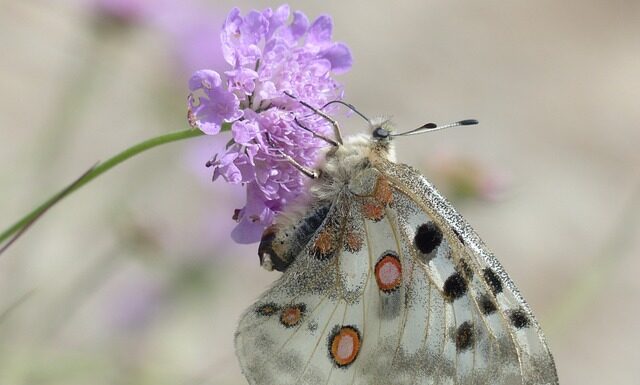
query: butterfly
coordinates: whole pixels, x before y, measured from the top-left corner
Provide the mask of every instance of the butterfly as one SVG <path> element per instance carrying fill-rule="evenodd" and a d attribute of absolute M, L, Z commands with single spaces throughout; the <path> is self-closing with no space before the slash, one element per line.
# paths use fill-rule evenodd
<path fill-rule="evenodd" d="M 438 384 L 558 384 L 555 365 L 542 332 L 529 307 L 510 278 L 474 231 L 429 181 L 414 168 L 394 162 L 393 139 L 457 125 L 476 124 L 474 119 L 443 126 L 431 123 L 402 134 L 395 134 L 389 121 L 382 119 L 369 120 L 369 133 L 347 137 L 343 142 L 336 122 L 321 111 L 304 104 L 333 123 L 336 140 L 326 138 L 331 145 L 318 172 L 298 168 L 312 177 L 309 202 L 285 212 L 264 233 L 258 250 L 262 267 L 284 273 L 242 316 L 235 337 L 236 350 L 243 373 L 251 385 L 403 385 Z"/>

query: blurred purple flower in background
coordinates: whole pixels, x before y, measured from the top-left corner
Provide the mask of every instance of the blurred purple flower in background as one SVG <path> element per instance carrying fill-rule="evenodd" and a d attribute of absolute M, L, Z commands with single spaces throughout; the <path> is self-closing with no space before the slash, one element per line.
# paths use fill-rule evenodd
<path fill-rule="evenodd" d="M 281 156 L 276 149 L 285 153 L 304 166 L 313 166 L 319 149 L 326 144 L 295 124 L 294 117 L 308 115 L 310 111 L 283 93 L 288 92 L 314 106 L 321 107 L 328 102 L 342 98 L 342 87 L 331 76 L 349 70 L 352 63 L 351 53 L 346 45 L 332 41 L 332 19 L 327 16 L 319 16 L 312 24 L 302 12 L 291 12 L 286 4 L 275 10 L 251 11 L 243 17 L 238 9 L 233 9 L 225 21 L 220 35 L 224 59 L 233 69 L 224 72 L 226 80 L 218 73 L 208 69 L 197 71 L 189 81 L 189 122 L 207 134 L 218 134 L 224 123 L 231 123 L 232 139 L 224 152 L 215 155 L 208 165 L 213 167 L 213 180 L 221 177 L 229 183 L 246 185 L 246 205 L 235 211 L 234 218 L 238 223 L 231 236 L 238 243 L 250 243 L 259 240 L 263 229 L 273 222 L 274 215 L 303 192 L 305 177 Z M 315 116 L 305 120 L 305 125 L 314 132 L 330 135 L 330 130 L 326 121 Z"/>
<path fill-rule="evenodd" d="M 215 69 L 222 68 L 226 64 L 222 57 L 222 51 L 218 36 L 220 26 L 224 20 L 224 14 L 214 7 L 197 4 L 192 1 L 182 0 L 163 0 L 155 3 L 156 7 L 150 22 L 165 34 L 172 46 L 175 57 L 187 76 L 189 76 L 195 71 L 205 67 Z"/>
<path fill-rule="evenodd" d="M 92 0 L 88 3 L 93 7 L 94 13 L 108 19 L 124 24 L 134 24 L 146 19 L 153 10 L 154 1 L 150 0 Z"/>
<path fill-rule="evenodd" d="M 104 290 L 106 305 L 103 309 L 106 319 L 112 328 L 122 331 L 139 332 L 146 328 L 149 323 L 153 320 L 162 307 L 164 287 L 161 280 L 138 268 L 131 268 L 119 272 L 117 276 L 110 282 Z"/>
<path fill-rule="evenodd" d="M 222 51 L 219 40 L 216 36 L 224 19 L 223 15 L 214 8 L 189 0 L 81 0 L 87 3 L 90 10 L 99 21 L 115 23 L 123 27 L 140 26 L 150 27 L 160 32 L 161 36 L 167 40 L 170 45 L 173 56 L 182 74 L 189 76 L 195 71 L 206 66 L 210 68 L 221 68 L 225 64 L 222 55 Z"/>

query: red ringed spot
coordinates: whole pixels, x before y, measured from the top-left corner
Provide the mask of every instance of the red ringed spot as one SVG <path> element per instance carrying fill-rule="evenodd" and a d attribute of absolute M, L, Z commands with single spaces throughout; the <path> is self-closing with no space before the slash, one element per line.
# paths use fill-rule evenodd
<path fill-rule="evenodd" d="M 357 328 L 353 326 L 346 326 L 340 327 L 336 326 L 329 338 L 329 348 L 330 356 L 338 367 L 346 367 L 355 361 L 359 352 L 361 345 L 361 339 L 360 334 Z"/>
<path fill-rule="evenodd" d="M 287 328 L 295 326 L 299 324 L 306 310 L 306 306 L 303 304 L 292 305 L 284 308 L 283 309 L 280 315 L 280 322 Z"/>
<path fill-rule="evenodd" d="M 402 265 L 397 255 L 390 251 L 386 251 L 381 258 L 376 264 L 375 269 L 375 275 L 376 281 L 380 289 L 384 292 L 391 292 L 397 289 L 400 285 L 402 281 Z"/>

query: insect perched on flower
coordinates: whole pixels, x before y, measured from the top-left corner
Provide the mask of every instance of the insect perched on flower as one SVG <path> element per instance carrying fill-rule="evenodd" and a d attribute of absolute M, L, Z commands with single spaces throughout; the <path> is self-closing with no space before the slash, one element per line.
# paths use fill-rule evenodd
<path fill-rule="evenodd" d="M 189 123 L 208 134 L 218 134 L 224 124 L 230 125 L 233 137 L 223 154 L 216 155 L 207 165 L 214 168 L 214 177 L 247 186 L 247 204 L 233 216 L 240 222 L 232 234 L 235 241 L 249 243 L 261 239 L 258 251 L 262 267 L 284 273 L 243 315 L 236 334 L 235 345 L 242 369 L 251 385 L 330 385 L 507 384 L 558 384 L 555 366 L 538 324 L 514 284 L 468 224 L 420 173 L 408 166 L 395 163 L 392 141 L 397 137 L 414 135 L 457 125 L 477 124 L 473 119 L 442 126 L 431 123 L 399 135 L 385 119 L 370 120 L 342 100 L 342 88 L 331 75 L 351 68 L 351 54 L 344 44 L 331 41 L 332 24 L 329 16 L 321 16 L 311 24 L 301 12 L 294 12 L 291 23 L 289 8 L 283 5 L 276 10 L 252 11 L 243 17 L 235 8 L 224 23 L 221 38 L 226 61 L 234 68 L 226 73 L 226 81 L 214 70 L 197 71 L 190 80 Z M 350 108 L 369 123 L 370 133 L 343 139 L 336 121 L 329 114 L 338 103 Z"/>
<path fill-rule="evenodd" d="M 394 162 L 393 138 L 422 133 L 456 125 L 476 124 L 473 119 L 442 126 L 431 124 L 398 135 L 386 119 L 369 120 L 370 133 L 349 137 L 342 140 L 336 123 L 334 138 L 324 138 L 329 145 L 317 171 L 300 169 L 313 178 L 309 186 L 311 198 L 304 206 L 285 211 L 264 233 L 258 250 L 262 267 L 284 273 L 242 316 L 235 339 L 237 352 L 243 372 L 251 385 L 318 385 L 505 384 L 558 384 L 556 369 L 543 335 L 528 306 L 505 271 L 472 229 L 425 177 L 409 166 Z M 326 114 L 302 102 L 322 117 Z"/>

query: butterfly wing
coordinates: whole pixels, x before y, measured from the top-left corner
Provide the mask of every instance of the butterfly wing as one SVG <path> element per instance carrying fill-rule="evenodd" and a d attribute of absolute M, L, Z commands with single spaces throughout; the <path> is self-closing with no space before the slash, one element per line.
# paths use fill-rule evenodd
<path fill-rule="evenodd" d="M 553 363 L 541 333 L 526 304 L 499 265 L 464 221 L 420 174 L 405 166 L 388 163 L 364 171 L 337 195 L 323 222 L 277 282 L 243 316 L 236 335 L 236 347 L 243 371 L 251 385 L 296 384 L 342 384 L 383 385 L 448 383 L 505 384 L 557 384 Z"/>
<path fill-rule="evenodd" d="M 451 205 L 419 172 L 407 165 L 386 162 L 380 167 L 397 192 L 398 224 L 405 238 L 405 243 L 414 254 L 414 261 L 420 260 L 429 278 L 444 299 L 447 335 L 455 342 L 446 358 L 455 357 L 456 372 L 470 383 L 515 384 L 558 384 L 555 365 L 541 330 L 530 309 L 516 287 L 495 257 L 491 254 L 471 227 Z"/>

